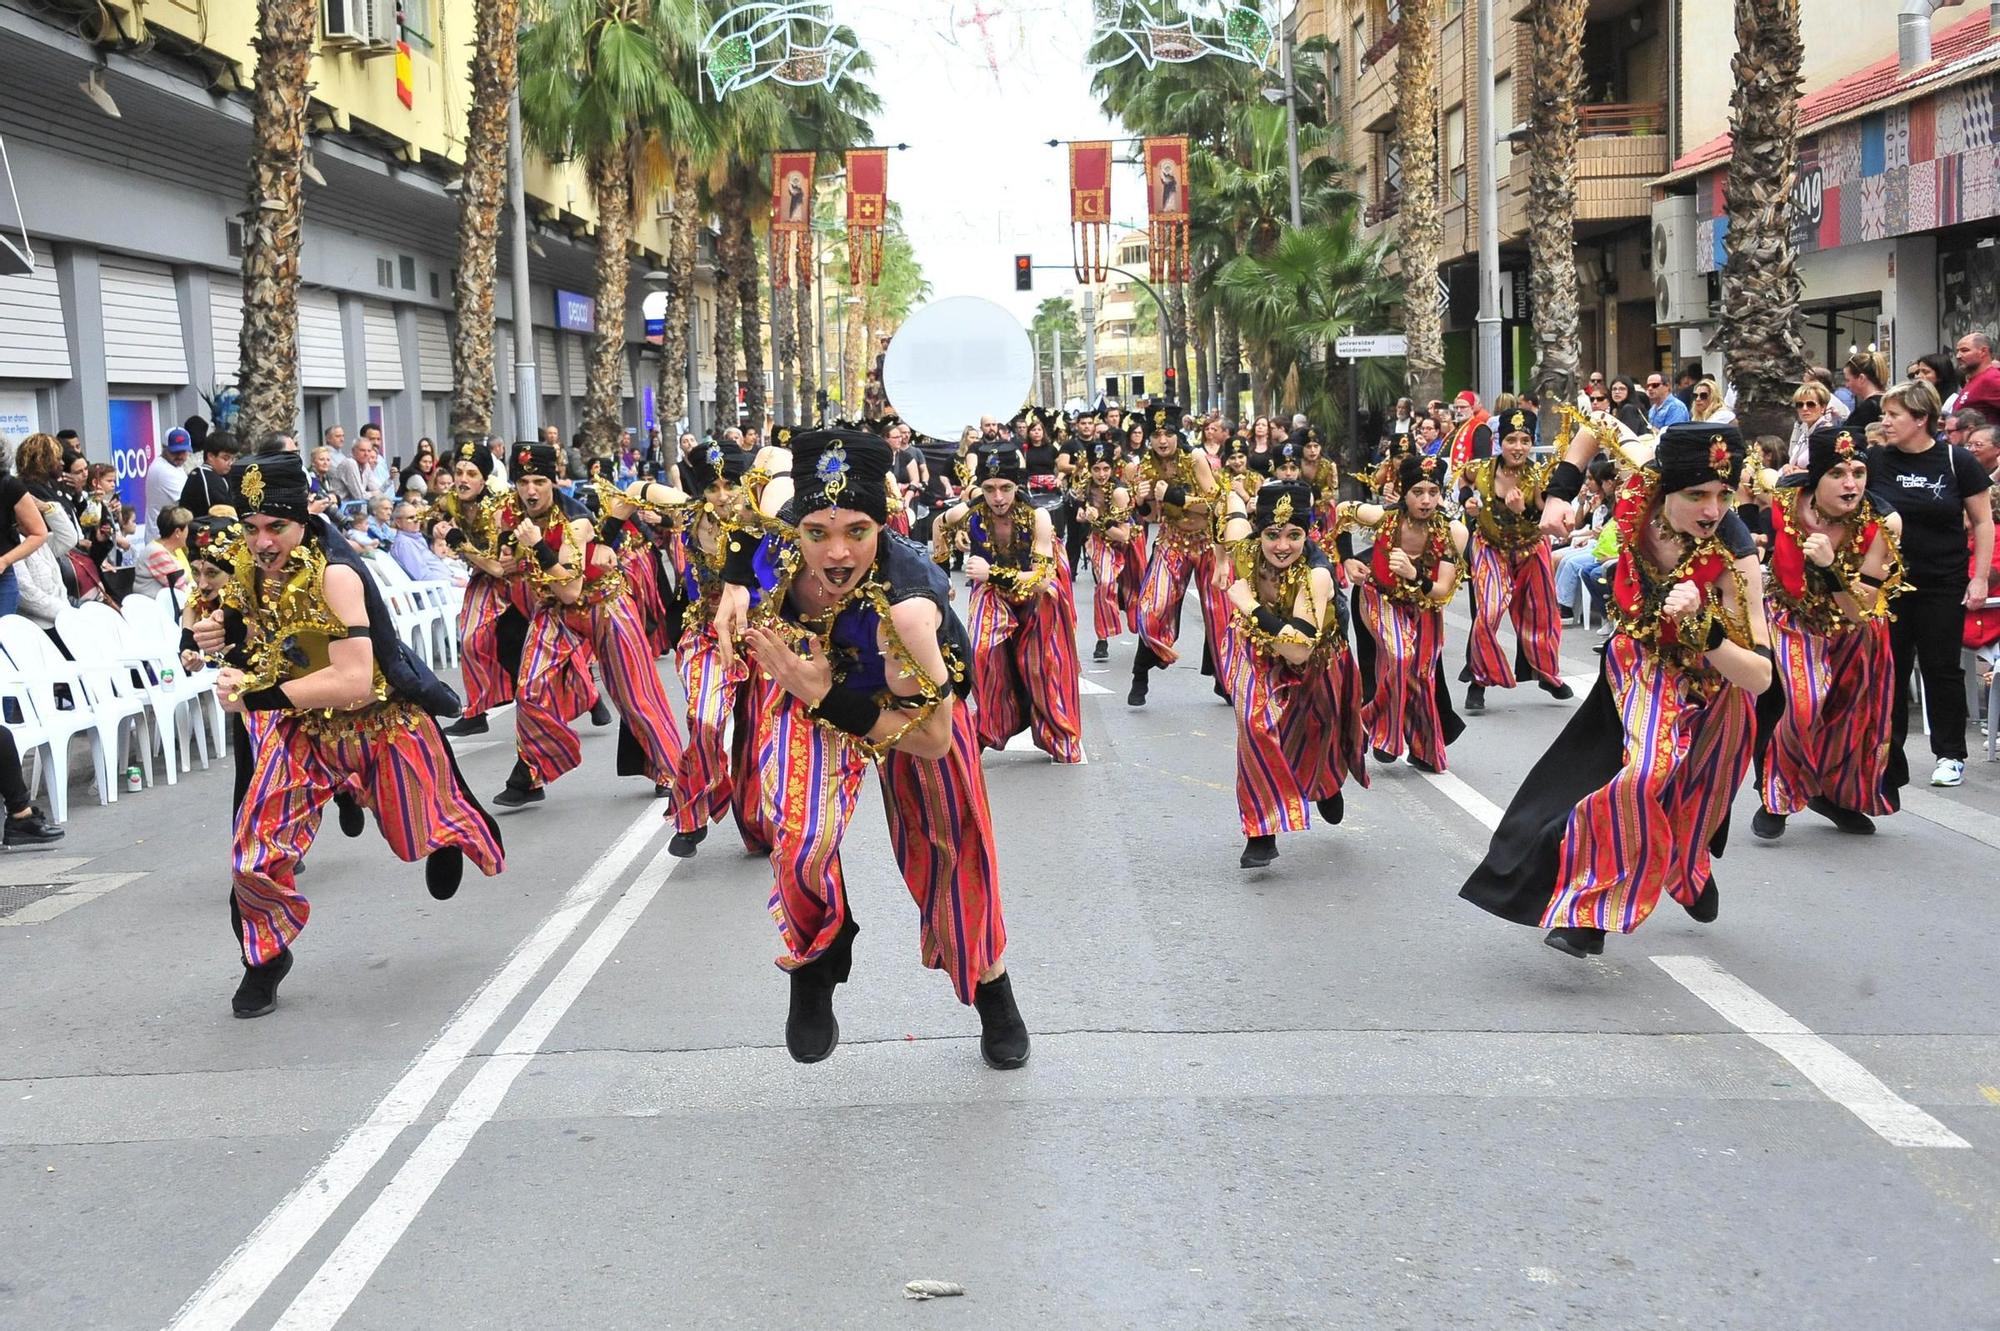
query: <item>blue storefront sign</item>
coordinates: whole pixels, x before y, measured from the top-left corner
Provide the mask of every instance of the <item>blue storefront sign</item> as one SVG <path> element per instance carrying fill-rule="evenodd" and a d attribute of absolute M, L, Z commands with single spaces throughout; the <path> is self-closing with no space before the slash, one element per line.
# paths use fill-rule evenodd
<path fill-rule="evenodd" d="M 595 302 L 593 298 L 577 293 L 559 289 L 555 291 L 556 305 L 556 320 L 558 327 L 565 331 L 581 333 L 594 333 L 598 330 Z"/>

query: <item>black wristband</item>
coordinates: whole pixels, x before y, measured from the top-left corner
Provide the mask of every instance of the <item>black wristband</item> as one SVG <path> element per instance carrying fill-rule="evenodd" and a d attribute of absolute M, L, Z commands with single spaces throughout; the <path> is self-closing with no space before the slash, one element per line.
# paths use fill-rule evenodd
<path fill-rule="evenodd" d="M 864 738 L 871 732 L 882 711 L 881 706 L 868 694 L 836 684 L 809 713 L 816 719 L 821 720 L 848 734 Z"/>
<path fill-rule="evenodd" d="M 1343 561 L 1355 558 L 1353 535 L 1350 531 L 1342 530 L 1337 535 L 1335 541 L 1337 553 Z"/>
<path fill-rule="evenodd" d="M 1251 613 L 1252 621 L 1260 631 L 1273 636 L 1279 634 L 1284 626 L 1284 619 L 1275 611 L 1260 605 L 1253 609 Z"/>
<path fill-rule="evenodd" d="M 443 539 L 448 548 L 455 550 L 462 548 L 467 543 L 467 538 L 462 530 L 454 527 L 447 531 Z"/>
<path fill-rule="evenodd" d="M 1296 630 L 1309 639 L 1315 637 L 1319 631 L 1317 627 L 1302 617 L 1292 616 L 1285 621 L 1286 625 Z"/>
<path fill-rule="evenodd" d="M 1823 566 L 1808 562 L 1808 572 L 1822 588 L 1828 592 L 1837 593 L 1845 589 L 1837 574 L 1831 566 Z"/>
<path fill-rule="evenodd" d="M 1706 642 L 1704 648 L 1704 652 L 1716 650 L 1727 638 L 1727 627 L 1719 616 L 1711 620 Z"/>
<path fill-rule="evenodd" d="M 199 654 L 200 650 L 192 630 L 184 627 L 180 631 L 179 651 L 188 652 Z"/>
<path fill-rule="evenodd" d="M 1867 587 L 1878 590 L 1884 586 L 1884 579 L 1863 573 L 1858 576 L 1858 580 Z"/>
<path fill-rule="evenodd" d="M 1435 582 L 1432 575 L 1420 571 L 1412 582 L 1427 595 L 1433 592 Z"/>
<path fill-rule="evenodd" d="M 758 582 L 755 566 L 755 554 L 761 540 L 748 532 L 729 531 L 724 534 L 725 550 L 721 576 L 725 583 L 754 588 Z"/>
<path fill-rule="evenodd" d="M 291 709 L 294 705 L 279 685 L 273 685 L 242 695 L 241 700 L 246 711 L 265 711 Z"/>
<path fill-rule="evenodd" d="M 551 570 L 558 564 L 560 557 L 555 549 L 545 544 L 535 546 L 534 557 L 539 567 L 545 571 Z"/>
<path fill-rule="evenodd" d="M 1565 458 L 1553 468 L 1544 490 L 1545 497 L 1559 499 L 1573 503 L 1581 492 L 1585 478 L 1584 471 Z"/>
<path fill-rule="evenodd" d="M 1187 486 L 1172 483 L 1167 488 L 1164 494 L 1163 501 L 1167 504 L 1177 506 L 1183 506 L 1187 499 Z"/>
<path fill-rule="evenodd" d="M 629 530 L 629 526 L 625 520 L 613 517 L 607 520 L 600 529 L 599 538 L 602 544 L 615 551 L 620 550 Z"/>
<path fill-rule="evenodd" d="M 1774 653 L 1772 647 L 1760 645 L 1752 645 L 1753 652 L 1767 661 L 1775 664 Z"/>

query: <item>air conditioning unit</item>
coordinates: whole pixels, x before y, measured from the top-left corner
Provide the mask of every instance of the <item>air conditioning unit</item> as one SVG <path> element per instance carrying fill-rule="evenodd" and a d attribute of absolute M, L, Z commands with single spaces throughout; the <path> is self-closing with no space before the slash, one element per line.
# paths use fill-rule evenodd
<path fill-rule="evenodd" d="M 1660 326 L 1677 326 L 1706 322 L 1710 317 L 1705 276 L 1698 270 L 1696 261 L 1697 241 L 1696 201 L 1693 195 L 1670 196 L 1654 205 L 1651 266 L 1655 292 L 1655 323 Z"/>
<path fill-rule="evenodd" d="M 365 11 L 367 27 L 366 44 L 376 47 L 394 47 L 399 37 L 399 25 L 397 19 L 398 6 L 395 0 L 350 0 Z"/>
<path fill-rule="evenodd" d="M 331 45 L 362 45 L 368 41 L 368 15 L 366 11 L 368 0 L 321 0 L 320 13 L 324 40 Z"/>

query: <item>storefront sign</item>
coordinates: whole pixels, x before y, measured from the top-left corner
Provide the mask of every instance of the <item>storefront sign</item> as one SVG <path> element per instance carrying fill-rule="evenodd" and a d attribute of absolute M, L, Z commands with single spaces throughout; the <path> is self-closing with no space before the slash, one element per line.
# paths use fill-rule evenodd
<path fill-rule="evenodd" d="M 149 399 L 113 399 L 109 403 L 110 442 L 111 460 L 117 473 L 119 502 L 131 506 L 139 515 L 143 524 L 153 516 L 145 512 L 144 476 L 156 455 L 155 404 Z"/>
<path fill-rule="evenodd" d="M 41 430 L 35 395 L 24 392 L 0 392 L 0 436 L 17 445 L 28 436 Z"/>
<path fill-rule="evenodd" d="M 563 331 L 582 333 L 595 333 L 597 329 L 597 316 L 594 298 L 577 293 L 558 289 L 555 293 L 556 303 L 556 322 Z"/>

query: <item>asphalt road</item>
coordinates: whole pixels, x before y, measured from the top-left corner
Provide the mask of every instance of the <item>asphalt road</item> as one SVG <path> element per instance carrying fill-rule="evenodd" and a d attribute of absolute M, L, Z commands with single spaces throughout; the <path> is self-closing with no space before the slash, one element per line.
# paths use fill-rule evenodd
<path fill-rule="evenodd" d="M 718 828 L 694 861 L 671 861 L 651 788 L 612 777 L 613 732 L 585 730 L 585 764 L 538 806 L 504 818 L 509 870 L 437 904 L 376 839 L 322 835 L 303 884 L 315 911 L 274 1015 L 244 1023 L 227 1011 L 238 972 L 227 933 L 227 776 L 221 769 L 77 813 L 58 852 L 0 857 L 0 883 L 65 886 L 0 923 L 0 1328 L 837 1327 L 1987 1328 L 2000 1326 L 2000 857 L 2000 768 L 1976 756 L 1962 791 L 1922 791 L 1872 839 L 1844 837 L 1806 814 L 1776 845 L 1737 836 L 1720 868 L 1722 919 L 1702 928 L 1670 905 L 1599 960 L 1578 963 L 1456 899 L 1488 827 L 1568 710 L 1536 691 L 1494 692 L 1437 781 L 1398 764 L 1350 795 L 1346 824 L 1283 838 L 1270 870 L 1239 870 L 1230 714 L 1189 666 L 1160 676 L 1143 711 L 1124 706 L 1129 638 L 1084 699 L 1087 766 L 1057 769 L 1032 751 L 988 756 L 1016 990 L 1036 1043 L 1025 1071 L 992 1073 L 977 1058 L 977 1020 L 916 957 L 915 915 L 893 867 L 872 779 L 843 857 L 862 928 L 835 1057 L 807 1068 L 786 1058 L 767 869 Z M 495 793 L 512 758 L 507 726 L 459 750 L 476 789 Z M 956 1281 L 964 1298 L 907 1302 L 907 1280 Z M 1588 673 L 1592 635 L 1570 632 L 1566 668 Z"/>

